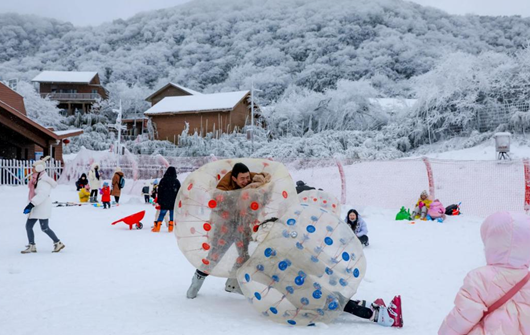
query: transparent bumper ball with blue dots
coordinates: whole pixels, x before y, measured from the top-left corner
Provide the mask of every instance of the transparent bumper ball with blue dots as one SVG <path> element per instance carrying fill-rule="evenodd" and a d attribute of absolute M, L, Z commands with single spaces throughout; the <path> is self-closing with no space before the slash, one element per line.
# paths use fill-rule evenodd
<path fill-rule="evenodd" d="M 329 193 L 319 190 L 308 190 L 302 192 L 298 194 L 299 202 L 302 204 L 306 204 L 320 207 L 338 216 L 342 215 L 341 214 L 341 206 L 339 200 L 333 195 Z"/>
<path fill-rule="evenodd" d="M 247 262 L 237 272 L 237 278 L 243 293 L 258 312 L 271 320 L 288 325 L 307 326 L 320 322 L 329 323 L 342 313 L 346 304 L 355 293 L 366 271 L 366 263 L 361 244 L 347 225 L 338 217 L 322 208 L 305 204 L 301 204 L 293 207 L 276 222 L 267 236 Z"/>
<path fill-rule="evenodd" d="M 281 216 L 293 205 L 299 203 L 293 181 L 286 167 L 281 163 L 263 159 L 229 159 L 208 163 L 188 175 L 181 187 L 175 203 L 175 217 L 176 227 L 175 232 L 179 248 L 192 265 L 203 272 L 220 277 L 235 277 L 237 269 L 247 260 L 255 247 L 251 239 L 254 227 L 267 219 Z M 219 182 L 232 168 L 238 162 L 245 164 L 251 172 L 270 174 L 270 181 L 257 188 L 248 188 L 230 191 L 221 191 L 216 188 Z"/>

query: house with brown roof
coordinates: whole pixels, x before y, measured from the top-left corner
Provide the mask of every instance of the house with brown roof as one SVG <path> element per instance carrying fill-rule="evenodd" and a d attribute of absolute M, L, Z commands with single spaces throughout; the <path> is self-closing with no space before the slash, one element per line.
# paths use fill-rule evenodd
<path fill-rule="evenodd" d="M 108 94 L 105 88 L 101 84 L 99 76 L 97 72 L 50 71 L 43 71 L 32 80 L 37 90 L 43 98 L 48 97 L 49 99 L 58 101 L 60 109 L 66 110 L 68 115 L 72 115 L 77 109 L 86 113 L 91 112 L 94 104 L 99 100 L 103 100 L 108 98 Z"/>
<path fill-rule="evenodd" d="M 224 133 L 230 133 L 238 130 L 250 123 L 251 112 L 250 103 L 250 91 L 229 92 L 209 94 L 202 94 L 197 92 L 184 94 L 176 96 L 166 96 L 158 100 L 160 96 L 175 88 L 174 84 L 169 84 L 148 98 L 152 103 L 152 107 L 143 114 L 151 119 L 156 130 L 155 138 L 161 140 L 168 140 L 177 144 L 178 138 L 188 123 L 190 133 L 197 132 L 200 136 L 204 136 L 208 133 L 212 133 L 217 137 Z M 255 117 L 259 118 L 259 109 L 255 104 Z"/>
<path fill-rule="evenodd" d="M 4 84 L 0 82 L 0 159 L 11 159 L 28 160 L 35 159 L 35 153 L 41 151 L 44 156 L 50 156 L 57 160 L 62 160 L 63 143 L 67 138 L 83 134 L 82 130 L 53 131 L 41 125 L 27 117 L 23 97 Z"/>
<path fill-rule="evenodd" d="M 151 103 L 152 107 L 166 97 L 198 95 L 202 95 L 202 93 L 198 92 L 175 83 L 168 83 L 153 93 L 148 97 L 145 100 Z"/>

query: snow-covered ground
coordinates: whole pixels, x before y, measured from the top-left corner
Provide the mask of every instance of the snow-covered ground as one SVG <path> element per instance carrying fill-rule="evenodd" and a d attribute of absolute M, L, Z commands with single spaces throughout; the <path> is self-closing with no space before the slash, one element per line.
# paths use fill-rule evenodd
<path fill-rule="evenodd" d="M 481 218 L 465 216 L 448 218 L 444 223 L 418 221 L 414 225 L 394 219 L 396 212 L 373 207 L 360 208 L 368 225 L 371 244 L 365 251 L 368 265 L 366 275 L 355 298 L 371 300 L 380 297 L 388 301 L 396 294 L 402 294 L 405 327 L 401 330 L 385 328 L 345 314 L 330 325 L 319 324 L 315 327 L 297 328 L 276 324 L 259 315 L 242 296 L 224 292 L 224 279 L 208 277 L 197 299 L 188 300 L 185 295 L 194 270 L 178 249 L 175 236 L 166 231 L 156 234 L 149 231 L 155 210 L 138 196 L 123 195 L 122 205 L 106 210 L 88 205 L 78 207 L 54 208 L 50 225 L 67 247 L 58 254 L 52 254 L 52 241 L 35 227 L 38 254 L 19 254 L 27 242 L 22 211 L 26 204 L 27 191 L 25 187 L 4 187 L 0 188 L 3 221 L 0 225 L 0 334 L 26 334 L 130 334 L 310 334 L 326 332 L 376 334 L 434 334 L 452 305 L 454 297 L 468 271 L 485 263 L 479 233 Z M 129 230 L 125 224 L 111 225 L 117 219 L 145 209 L 144 230 Z M 53 201 L 77 201 L 75 186 L 61 184 L 52 194 Z M 343 206 L 343 214 L 351 207 Z M 340 194 L 340 190 L 333 190 L 333 194 Z"/>

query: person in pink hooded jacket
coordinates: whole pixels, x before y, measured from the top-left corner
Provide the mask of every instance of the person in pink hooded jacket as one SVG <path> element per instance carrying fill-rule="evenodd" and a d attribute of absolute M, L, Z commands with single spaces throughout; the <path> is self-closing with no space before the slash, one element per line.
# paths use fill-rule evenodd
<path fill-rule="evenodd" d="M 432 220 L 437 220 L 441 222 L 446 219 L 445 208 L 438 199 L 435 199 L 431 204 L 427 212 L 427 215 L 431 217 Z"/>
<path fill-rule="evenodd" d="M 530 334 L 530 282 L 528 282 L 504 304 L 483 318 L 484 314 L 492 304 L 504 297 L 506 293 L 519 283 L 528 275 L 530 260 L 530 217 L 523 213 L 505 212 L 498 212 L 489 216 L 481 226 L 481 235 L 485 248 L 487 265 L 471 271 L 464 280 L 464 284 L 455 298 L 455 306 L 443 322 L 438 332 L 439 335 L 454 335 L 458 334 L 483 335 L 525 335 Z"/>

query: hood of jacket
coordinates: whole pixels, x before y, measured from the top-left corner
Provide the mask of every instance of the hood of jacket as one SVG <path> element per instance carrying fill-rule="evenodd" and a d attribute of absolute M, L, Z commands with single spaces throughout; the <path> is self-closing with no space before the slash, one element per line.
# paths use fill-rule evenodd
<path fill-rule="evenodd" d="M 513 212 L 497 212 L 487 217 L 481 227 L 481 235 L 485 248 L 485 254 L 488 265 L 495 265 L 513 268 L 528 268 L 530 264 L 530 216 L 523 213 Z"/>

